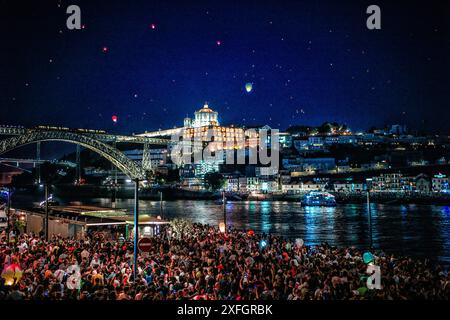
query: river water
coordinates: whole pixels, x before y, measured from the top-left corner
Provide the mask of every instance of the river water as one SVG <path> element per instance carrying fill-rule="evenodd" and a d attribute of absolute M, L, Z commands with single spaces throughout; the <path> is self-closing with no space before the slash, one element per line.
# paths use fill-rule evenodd
<path fill-rule="evenodd" d="M 302 238 L 308 246 L 327 242 L 332 245 L 341 246 L 352 246 L 363 249 L 369 246 L 368 210 L 366 204 L 343 204 L 336 207 L 302 207 L 300 203 L 276 201 L 244 201 L 240 202 L 227 202 L 226 207 L 228 225 L 241 229 L 252 229 L 256 232 L 261 232 L 279 235 L 289 238 Z M 445 264 L 450 265 L 450 207 L 446 206 L 420 205 L 387 205 L 371 203 L 372 233 L 374 248 L 396 253 L 433 259 Z M 179 201 L 163 201 L 163 215 L 164 219 L 179 218 L 185 218 L 195 222 L 216 225 L 223 220 L 223 207 L 213 201 L 197 201 L 179 200 Z M 156 216 L 160 214 L 160 205 L 158 201 L 141 200 L 139 204 L 140 212 Z M 75 203 L 89 204 L 110 207 L 111 203 L 110 199 L 100 198 L 94 198 Z M 21 206 L 29 206 L 38 199 L 20 195 L 12 203 Z M 133 200 L 123 199 L 117 199 L 116 208 L 126 208 L 132 215 L 133 205 Z M 64 204 L 70 204 L 75 199 L 55 199 Z"/>

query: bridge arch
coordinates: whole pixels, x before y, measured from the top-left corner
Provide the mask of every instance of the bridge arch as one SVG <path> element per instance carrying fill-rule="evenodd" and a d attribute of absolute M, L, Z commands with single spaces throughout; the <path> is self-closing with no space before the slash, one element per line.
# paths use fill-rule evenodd
<path fill-rule="evenodd" d="M 0 154 L 4 153 L 19 147 L 29 144 L 36 143 L 42 141 L 58 141 L 71 143 L 80 145 L 97 153 L 104 157 L 116 166 L 120 170 L 132 179 L 137 179 L 141 180 L 145 178 L 144 172 L 135 162 L 130 159 L 121 151 L 105 143 L 83 134 L 66 131 L 45 131 L 38 130 L 34 131 L 29 131 L 24 134 L 8 138 L 0 141 Z"/>

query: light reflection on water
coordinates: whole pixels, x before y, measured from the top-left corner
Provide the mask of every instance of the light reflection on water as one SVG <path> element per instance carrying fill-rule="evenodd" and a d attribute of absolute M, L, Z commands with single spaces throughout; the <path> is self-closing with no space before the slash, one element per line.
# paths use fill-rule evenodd
<path fill-rule="evenodd" d="M 303 238 L 306 244 L 311 245 L 327 242 L 332 245 L 341 246 L 352 246 L 360 248 L 367 248 L 369 243 L 367 206 L 363 204 L 355 204 L 339 205 L 335 207 L 301 207 L 300 203 L 289 202 L 251 201 L 227 202 L 226 207 L 228 225 L 240 229 L 252 229 L 256 232 L 272 233 L 290 238 Z M 446 206 L 420 205 L 387 205 L 371 203 L 372 226 L 374 247 L 389 251 L 441 260 L 446 263 L 450 263 L 450 208 Z M 216 225 L 223 220 L 223 207 L 212 201 L 195 201 L 181 200 L 163 202 L 163 212 L 164 218 L 185 218 L 197 223 Z M 139 206 L 142 214 L 159 215 L 160 206 L 158 201 L 141 200 Z M 131 214 L 133 209 L 133 199 L 126 200 L 117 199 L 116 208 L 126 208 Z M 83 202 L 87 204 L 94 204 L 107 207 L 111 205 L 110 199 L 96 198 Z M 58 199 L 62 204 L 66 204 L 70 201 Z"/>

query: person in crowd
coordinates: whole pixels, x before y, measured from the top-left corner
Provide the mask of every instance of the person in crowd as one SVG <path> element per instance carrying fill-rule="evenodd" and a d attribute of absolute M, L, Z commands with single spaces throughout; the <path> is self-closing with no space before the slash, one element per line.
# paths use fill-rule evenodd
<path fill-rule="evenodd" d="M 53 236 L 48 242 L 38 235 L 30 234 L 16 235 L 16 241 L 8 244 L 4 236 L 0 242 L 0 269 L 4 270 L 14 264 L 20 267 L 22 274 L 14 279 L 13 285 L 7 285 L 4 278 L 0 278 L 0 300 L 228 300 L 408 300 L 412 299 L 445 300 L 450 299 L 450 275 L 447 269 L 428 260 L 421 260 L 387 254 L 380 251 L 374 253 L 374 264 L 380 268 L 381 289 L 372 289 L 367 287 L 367 266 L 362 257 L 363 252 L 354 248 L 336 248 L 325 243 L 315 246 L 304 246 L 278 236 L 230 229 L 226 234 L 220 233 L 217 228 L 205 225 L 193 224 L 191 232 L 175 235 L 171 233 L 170 242 L 164 232 L 151 238 L 151 249 L 147 255 L 138 257 L 138 273 L 135 278 L 133 272 L 133 243 L 122 240 L 116 241 L 94 236 L 83 240 L 63 239 L 59 236 Z"/>

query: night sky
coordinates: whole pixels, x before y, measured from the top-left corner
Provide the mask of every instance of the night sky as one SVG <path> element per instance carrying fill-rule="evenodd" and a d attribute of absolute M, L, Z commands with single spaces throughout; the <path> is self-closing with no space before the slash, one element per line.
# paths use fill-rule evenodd
<path fill-rule="evenodd" d="M 448 1 L 426 1 L 419 3 L 412 1 L 197 1 L 10 1 L 0 1 L 0 25 L 2 37 L 0 56 L 0 124 L 32 126 L 43 124 L 104 129 L 119 133 L 134 133 L 182 125 L 183 118 L 198 109 L 207 101 L 211 108 L 218 112 L 222 124 L 269 125 L 283 130 L 292 125 L 308 124 L 317 125 L 328 120 L 345 123 L 355 130 L 401 122 L 413 129 L 449 132 L 449 10 Z M 382 30 L 369 31 L 366 27 L 366 7 L 371 4 L 380 5 L 382 13 Z M 66 25 L 66 7 L 76 3 L 81 9 L 82 30 L 67 30 Z M 247 82 L 253 83 L 253 89 L 249 94 L 244 90 Z M 120 119 L 115 125 L 111 120 L 113 114 Z"/>

